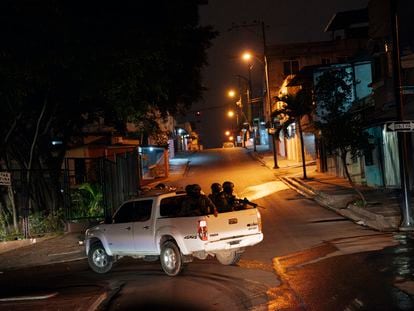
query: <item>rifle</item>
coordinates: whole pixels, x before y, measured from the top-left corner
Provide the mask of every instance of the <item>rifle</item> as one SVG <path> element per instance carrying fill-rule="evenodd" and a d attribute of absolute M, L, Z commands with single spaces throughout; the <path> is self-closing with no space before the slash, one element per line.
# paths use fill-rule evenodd
<path fill-rule="evenodd" d="M 251 202 L 246 198 L 242 199 L 239 199 L 235 200 L 235 203 L 238 205 L 249 205 L 253 207 L 253 208 L 257 208 L 258 207 L 263 209 L 267 209 L 263 206 L 261 206 L 255 203 Z"/>

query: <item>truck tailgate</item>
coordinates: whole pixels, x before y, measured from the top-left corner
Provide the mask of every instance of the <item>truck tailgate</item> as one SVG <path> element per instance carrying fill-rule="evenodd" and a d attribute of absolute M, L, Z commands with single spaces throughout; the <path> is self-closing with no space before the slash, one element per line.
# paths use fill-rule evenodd
<path fill-rule="evenodd" d="M 223 213 L 219 213 L 217 217 L 210 215 L 207 220 L 208 226 L 208 241 L 210 242 L 238 237 L 253 235 L 261 232 L 261 229 L 259 225 L 260 221 L 260 213 L 254 208 L 250 208 L 252 209 L 247 209 L 238 211 Z"/>

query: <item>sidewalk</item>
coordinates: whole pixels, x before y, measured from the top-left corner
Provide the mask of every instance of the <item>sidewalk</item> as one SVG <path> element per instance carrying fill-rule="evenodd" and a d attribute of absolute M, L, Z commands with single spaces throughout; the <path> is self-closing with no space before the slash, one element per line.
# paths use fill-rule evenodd
<path fill-rule="evenodd" d="M 85 246 L 80 244 L 79 241 L 84 239 L 83 233 L 67 233 L 59 235 L 50 235 L 46 237 L 27 240 L 4 242 L 0 242 L 0 274 L 4 273 L 4 271 L 25 268 L 33 266 L 39 266 L 86 259 Z M 18 244 L 13 247 L 10 249 L 10 244 Z"/>
<path fill-rule="evenodd" d="M 323 173 L 317 173 L 315 162 L 308 162 L 306 166 L 307 179 L 303 180 L 303 169 L 301 163 L 278 158 L 278 163 L 279 169 L 274 169 L 275 177 L 287 184 L 290 188 L 307 197 L 314 200 L 322 206 L 328 208 L 360 225 L 366 226 L 379 231 L 398 231 L 400 223 L 400 216 L 399 195 L 397 191 L 386 189 L 376 189 L 368 187 L 359 187 L 358 189 L 363 193 L 368 204 L 364 208 L 354 205 L 353 202 L 359 198 L 346 179 Z M 258 148 L 256 152 L 252 154 L 255 158 L 271 169 L 273 169 L 274 163 L 272 152 Z"/>

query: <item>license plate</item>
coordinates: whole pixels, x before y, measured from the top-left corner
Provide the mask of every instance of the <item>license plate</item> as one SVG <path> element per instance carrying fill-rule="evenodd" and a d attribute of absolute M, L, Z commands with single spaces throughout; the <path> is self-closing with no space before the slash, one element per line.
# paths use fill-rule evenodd
<path fill-rule="evenodd" d="M 238 223 L 238 219 L 236 218 L 232 218 L 228 220 L 228 223 L 231 224 L 237 224 Z"/>

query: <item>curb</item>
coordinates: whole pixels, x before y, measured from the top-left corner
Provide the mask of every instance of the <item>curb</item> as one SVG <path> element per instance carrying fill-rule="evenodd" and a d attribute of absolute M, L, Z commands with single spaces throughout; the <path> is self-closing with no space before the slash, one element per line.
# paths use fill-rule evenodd
<path fill-rule="evenodd" d="M 0 242 L 0 254 L 7 252 L 24 247 L 30 246 L 34 244 L 40 243 L 57 237 L 59 235 L 51 234 L 53 235 L 49 235 L 42 237 L 38 237 L 26 239 L 19 240 L 7 241 Z"/>
<path fill-rule="evenodd" d="M 291 188 L 307 198 L 314 199 L 316 198 L 317 194 L 314 190 L 309 187 L 304 185 L 296 180 L 295 179 L 294 177 L 280 177 L 278 178 Z"/>
<path fill-rule="evenodd" d="M 311 187 L 298 179 L 294 177 L 280 177 L 280 180 L 284 182 L 289 187 L 305 197 L 312 199 L 320 205 L 329 209 L 344 217 L 345 217 L 355 222 L 356 224 L 366 226 L 378 231 L 398 231 L 399 225 L 399 216 L 391 216 L 387 217 L 373 213 L 367 210 L 348 203 L 343 204 L 343 202 L 350 202 L 353 195 L 332 196 L 320 191 L 316 191 Z M 339 200 L 339 205 L 335 199 Z"/>
<path fill-rule="evenodd" d="M 270 168 L 265 161 L 264 161 L 262 156 L 260 156 L 260 154 L 256 152 L 252 151 L 247 151 L 248 155 L 259 162 L 263 165 L 268 168 Z"/>
<path fill-rule="evenodd" d="M 96 311 L 107 310 L 107 308 L 113 297 L 118 294 L 120 290 L 121 290 L 125 283 L 121 281 L 115 281 L 110 283 L 107 287 L 105 292 L 100 295 L 88 309 L 88 311 Z"/>
<path fill-rule="evenodd" d="M 365 225 L 373 229 L 380 231 L 399 231 L 400 221 L 400 216 L 390 216 L 386 217 L 382 215 L 372 213 L 362 208 L 353 205 L 349 205 L 347 209 L 339 210 L 338 213 L 357 222 L 358 224 Z"/>

